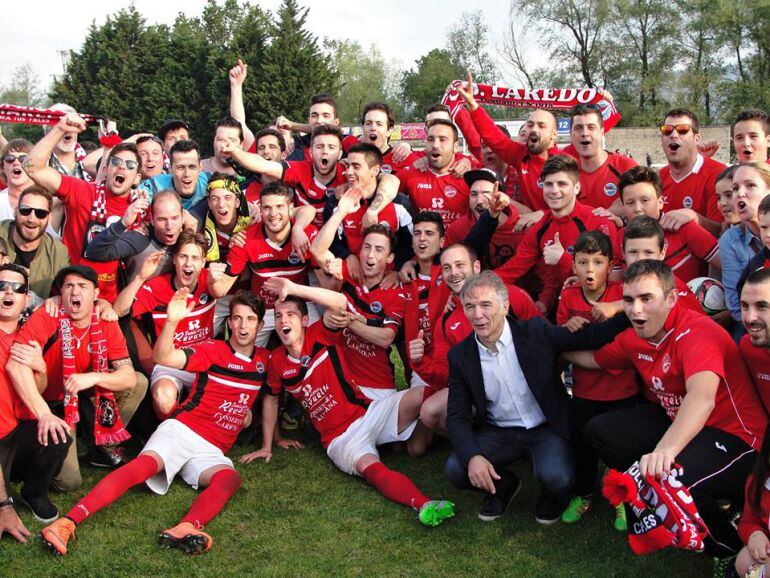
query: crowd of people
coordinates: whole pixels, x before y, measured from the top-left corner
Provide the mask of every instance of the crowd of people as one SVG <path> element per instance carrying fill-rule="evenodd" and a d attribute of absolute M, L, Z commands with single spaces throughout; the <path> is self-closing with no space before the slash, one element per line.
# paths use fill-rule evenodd
<path fill-rule="evenodd" d="M 472 79 L 456 89 L 466 105 L 452 114 L 440 103 L 427 111 L 424 149 L 389 140 L 396 121 L 388 105 L 373 101 L 362 108 L 360 136 L 342 134 L 333 96 L 314 95 L 304 124 L 282 117 L 252 133 L 242 104 L 247 65 L 241 62 L 230 70 L 230 114 L 216 124 L 212 156 L 205 159 L 183 119 L 88 151 L 77 141 L 87 124 L 70 106 L 55 105 L 63 116 L 34 144 L 20 138 L 2 143 L 0 214 L 0 461 L 0 530 L 24 542 L 30 534 L 16 513 L 10 485 L 18 483 L 18 499 L 43 523 L 42 542 L 53 554 L 67 555 L 77 527 L 139 483 L 163 495 L 177 475 L 200 492 L 179 524 L 160 533 L 159 543 L 194 554 L 209 550 L 214 540 L 204 529 L 241 486 L 241 474 L 226 455 L 243 431 L 261 431 L 261 445 L 239 458 L 242 464 L 271 459 L 274 447 L 302 448 L 282 431 L 304 420 L 315 429 L 328 456 L 341 471 L 364 479 L 386 498 L 412 509 L 423 525 L 436 526 L 455 515 L 453 502 L 425 494 L 412 479 L 382 463 L 377 446 L 398 443 L 415 459 L 428 453 L 439 436 L 452 440 L 444 474 L 452 485 L 482 493 L 478 519 L 489 523 L 503 516 L 522 485 L 511 465 L 529 457 L 540 492 L 533 514 L 539 524 L 578 523 L 592 506 L 606 466 L 650 481 L 677 480 L 689 493 L 708 532 L 699 548 L 728 563 L 741 576 L 758 569 L 770 553 L 770 441 L 765 436 L 770 406 L 770 127 L 767 113 L 753 108 L 739 113 L 731 130 L 737 163 L 728 167 L 709 157 L 695 113 L 674 108 L 661 119 L 660 140 L 668 164 L 659 171 L 606 149 L 601 108 L 580 104 L 571 111 L 570 145 L 557 148 L 557 119 L 550 110 L 533 110 L 518 135 L 508 135 L 474 99 Z M 49 492 L 79 489 L 84 462 L 112 470 L 62 517 Z M 611 522 L 618 531 L 642 535 L 639 505 L 618 504 Z M 724 288 L 725 310 L 704 310 L 703 295 L 692 292 L 706 277 Z M 144 445 L 131 460 L 124 447 L 131 434 Z M 402 361 L 405 387 L 399 388 L 395 357 Z M 470 154 L 458 151 L 460 133 Z"/>

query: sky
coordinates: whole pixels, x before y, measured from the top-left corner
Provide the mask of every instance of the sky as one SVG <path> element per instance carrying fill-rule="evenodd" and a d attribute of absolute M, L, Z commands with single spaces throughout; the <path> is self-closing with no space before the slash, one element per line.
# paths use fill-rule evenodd
<path fill-rule="evenodd" d="M 509 3 L 505 0 L 478 0 L 470 6 L 459 0 L 445 0 L 440 3 L 405 0 L 390 0 L 386 2 L 356 2 L 336 0 L 300 0 L 301 5 L 310 7 L 308 27 L 320 40 L 324 37 L 355 40 L 366 47 L 375 43 L 387 60 L 398 59 L 402 68 L 411 68 L 416 59 L 437 47 L 443 47 L 446 42 L 446 30 L 458 20 L 463 11 L 483 10 L 494 49 L 500 45 L 504 29 L 507 25 Z M 28 62 L 43 85 L 48 86 L 54 75 L 62 74 L 62 50 L 79 50 L 93 21 L 99 25 L 110 15 L 129 5 L 129 0 L 67 0 L 63 2 L 47 0 L 30 0 L 31 9 L 2 10 L 2 43 L 6 57 L 0 60 L 0 86 L 7 88 L 15 68 Z M 134 4 L 149 24 L 158 23 L 172 24 L 178 13 L 183 12 L 189 16 L 199 16 L 206 0 L 134 0 Z M 259 4 L 274 11 L 280 4 L 280 0 L 264 0 Z"/>

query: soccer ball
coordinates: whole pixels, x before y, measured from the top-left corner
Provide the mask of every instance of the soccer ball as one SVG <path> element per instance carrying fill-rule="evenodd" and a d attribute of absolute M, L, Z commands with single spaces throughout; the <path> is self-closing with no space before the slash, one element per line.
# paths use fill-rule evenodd
<path fill-rule="evenodd" d="M 713 315 L 726 310 L 727 308 L 725 300 L 724 289 L 720 281 L 707 277 L 700 277 L 692 279 L 688 282 L 688 286 L 705 312 L 709 315 Z"/>

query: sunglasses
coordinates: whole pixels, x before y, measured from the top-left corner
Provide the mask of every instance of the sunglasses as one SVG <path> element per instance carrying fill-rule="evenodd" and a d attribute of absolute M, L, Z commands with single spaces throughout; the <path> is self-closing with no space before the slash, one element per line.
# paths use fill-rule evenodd
<path fill-rule="evenodd" d="M 693 128 L 691 124 L 683 124 L 671 125 L 665 124 L 660 126 L 660 130 L 663 135 L 668 136 L 672 134 L 675 130 L 679 135 L 685 135 L 689 133 Z"/>
<path fill-rule="evenodd" d="M 33 208 L 28 206 L 19 206 L 18 209 L 20 215 L 27 217 L 33 212 L 34 212 L 36 218 L 41 220 L 45 218 L 50 214 L 49 210 L 37 208 Z"/>
<path fill-rule="evenodd" d="M 22 282 L 0 281 L 0 293 L 6 292 L 9 288 L 13 293 L 22 294 L 26 294 L 28 291 L 26 284 Z"/>
<path fill-rule="evenodd" d="M 114 156 L 109 159 L 109 165 L 116 168 L 125 165 L 127 170 L 132 170 L 136 169 L 138 165 L 137 161 L 133 160 L 125 160 Z"/>
<path fill-rule="evenodd" d="M 6 154 L 2 159 L 8 164 L 13 164 L 17 160 L 22 164 L 28 159 L 28 155 L 24 154 L 18 156 L 11 154 Z"/>

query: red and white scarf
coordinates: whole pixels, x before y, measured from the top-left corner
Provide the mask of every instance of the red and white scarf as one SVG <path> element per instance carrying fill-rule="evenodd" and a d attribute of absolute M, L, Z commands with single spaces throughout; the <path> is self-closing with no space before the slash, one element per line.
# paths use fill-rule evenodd
<path fill-rule="evenodd" d="M 58 123 L 62 116 L 68 114 L 62 111 L 7 104 L 0 104 L 0 122 L 5 123 L 24 124 L 39 125 L 43 126 L 47 125 L 52 126 Z M 99 138 L 101 144 L 106 147 L 110 148 L 118 144 L 123 141 L 117 133 L 110 133 Z M 82 113 L 78 113 L 81 118 L 89 124 L 107 120 L 94 115 Z M 83 160 L 78 157 L 78 161 Z"/>
<path fill-rule="evenodd" d="M 95 410 L 95 423 L 94 436 L 96 445 L 117 444 L 131 437 L 123 425 L 113 393 L 96 385 L 94 402 Z M 62 380 L 65 384 L 69 377 L 76 373 L 75 350 L 77 346 L 74 342 L 70 317 L 61 307 L 58 317 L 62 356 Z M 97 315 L 94 310 L 89 330 L 90 334 L 90 343 L 89 347 L 92 359 L 92 371 L 106 374 L 108 370 L 106 341 Z M 64 394 L 64 419 L 71 428 L 79 421 L 78 402 L 78 395 Z"/>
<path fill-rule="evenodd" d="M 563 88 L 559 89 L 551 88 L 532 89 L 524 88 L 510 88 L 502 85 L 474 84 L 473 89 L 474 98 L 480 103 L 505 106 L 515 108 L 527 108 L 557 110 L 568 110 L 579 104 L 596 104 L 602 114 L 604 130 L 608 131 L 616 125 L 621 117 L 613 102 L 598 90 L 594 88 Z M 463 85 L 465 81 L 455 80 L 449 86 L 443 97 L 441 102 L 449 107 L 451 116 L 454 120 L 457 111 L 466 103 L 456 90 Z"/>

